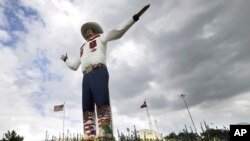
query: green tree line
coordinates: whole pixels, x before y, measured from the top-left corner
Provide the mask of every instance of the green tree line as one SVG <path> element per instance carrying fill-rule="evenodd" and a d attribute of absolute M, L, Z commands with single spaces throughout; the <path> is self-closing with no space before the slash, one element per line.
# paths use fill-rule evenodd
<path fill-rule="evenodd" d="M 205 131 L 204 131 L 198 135 L 194 133 L 190 133 L 184 132 L 184 131 L 177 134 L 174 132 L 173 132 L 168 135 L 164 137 L 164 140 L 171 141 L 229 141 L 229 130 L 227 129 L 214 129 L 210 128 Z"/>

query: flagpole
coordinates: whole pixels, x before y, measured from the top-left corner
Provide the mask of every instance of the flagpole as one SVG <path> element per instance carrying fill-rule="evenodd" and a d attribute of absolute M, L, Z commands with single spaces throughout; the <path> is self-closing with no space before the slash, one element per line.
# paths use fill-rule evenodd
<path fill-rule="evenodd" d="M 64 103 L 63 112 L 64 110 L 63 115 L 63 141 L 64 141 L 64 129 L 65 117 L 65 101 Z"/>
<path fill-rule="evenodd" d="M 188 112 L 193 125 L 196 133 L 198 135 L 195 125 L 190 112 L 186 102 L 184 98 L 186 96 L 183 94 L 181 94 L 181 98 L 182 97 Z"/>
<path fill-rule="evenodd" d="M 150 117 L 148 110 L 148 106 L 146 106 L 146 110 L 149 122 L 150 133 L 151 132 L 152 134 L 152 125 Z M 146 103 L 146 98 L 145 101 Z"/>

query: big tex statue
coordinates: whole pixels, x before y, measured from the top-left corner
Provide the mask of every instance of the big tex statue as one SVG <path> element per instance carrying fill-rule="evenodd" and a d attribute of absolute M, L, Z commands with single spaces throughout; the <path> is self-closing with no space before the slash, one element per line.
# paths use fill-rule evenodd
<path fill-rule="evenodd" d="M 80 53 L 78 59 L 70 59 L 67 54 L 63 54 L 60 59 L 64 61 L 69 68 L 73 70 L 77 70 L 80 65 L 83 73 L 82 90 L 82 99 L 83 121 L 84 137 L 84 141 L 92 141 L 96 138 L 100 138 L 102 140 L 113 140 L 112 120 L 110 104 L 109 91 L 108 83 L 109 81 L 109 75 L 106 64 L 106 56 L 107 42 L 118 39 L 122 37 L 135 22 L 139 20 L 140 16 L 148 9 L 149 5 L 147 5 L 130 19 L 126 24 L 121 27 L 111 30 L 110 32 L 104 33 L 102 27 L 98 23 L 94 22 L 88 22 L 82 25 L 81 29 L 81 33 L 86 42 L 82 45 L 80 49 Z M 98 128 L 99 126 L 98 134 L 96 134 L 95 111 L 95 104 L 97 108 Z"/>

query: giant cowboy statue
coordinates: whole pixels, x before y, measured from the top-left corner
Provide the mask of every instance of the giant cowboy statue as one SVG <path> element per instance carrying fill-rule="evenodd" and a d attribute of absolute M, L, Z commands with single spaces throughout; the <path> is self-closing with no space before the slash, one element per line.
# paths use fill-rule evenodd
<path fill-rule="evenodd" d="M 100 25 L 94 22 L 88 22 L 82 25 L 81 29 L 81 33 L 86 42 L 81 46 L 79 58 L 75 60 L 69 58 L 66 54 L 62 55 L 60 59 L 64 61 L 69 68 L 73 70 L 77 70 L 80 65 L 83 73 L 82 90 L 82 99 L 83 121 L 84 137 L 84 141 L 92 141 L 96 138 L 103 140 L 113 141 L 112 121 L 110 104 L 108 83 L 109 81 L 109 75 L 106 64 L 106 51 L 108 42 L 114 40 L 121 38 L 136 21 L 138 21 L 140 16 L 148 9 L 149 5 L 147 5 L 130 19 L 126 24 L 119 28 L 111 30 L 110 32 L 104 33 Z M 99 128 L 98 135 L 96 135 L 95 106 L 96 104 L 97 110 L 96 108 Z"/>

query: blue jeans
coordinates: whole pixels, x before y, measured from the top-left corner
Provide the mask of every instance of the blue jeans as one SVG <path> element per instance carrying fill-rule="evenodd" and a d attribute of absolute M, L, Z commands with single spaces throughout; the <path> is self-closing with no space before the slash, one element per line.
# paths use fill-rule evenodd
<path fill-rule="evenodd" d="M 101 67 L 93 70 L 89 73 L 83 76 L 82 87 L 82 108 L 83 112 L 90 111 L 94 111 L 94 105 L 96 104 L 97 108 L 98 107 L 102 105 L 110 105 L 109 94 L 109 89 L 108 85 L 109 81 L 109 75 L 108 71 L 106 67 Z"/>

